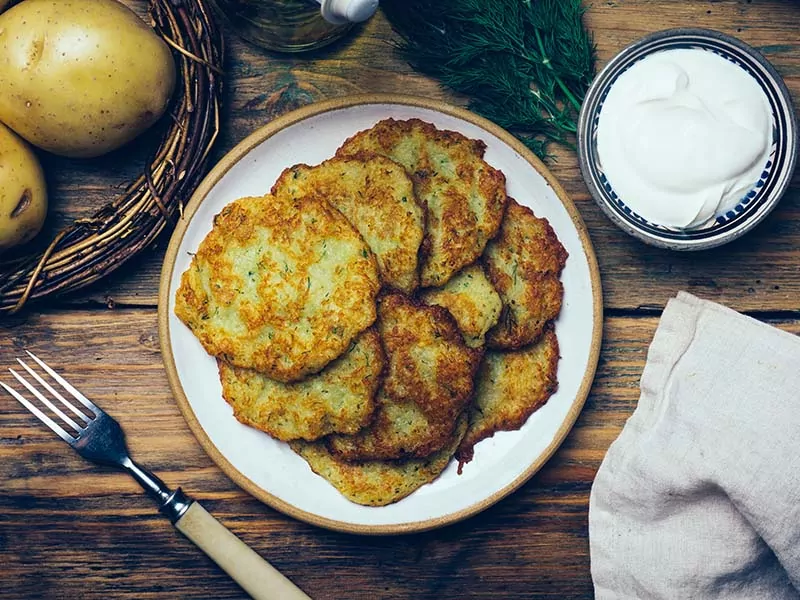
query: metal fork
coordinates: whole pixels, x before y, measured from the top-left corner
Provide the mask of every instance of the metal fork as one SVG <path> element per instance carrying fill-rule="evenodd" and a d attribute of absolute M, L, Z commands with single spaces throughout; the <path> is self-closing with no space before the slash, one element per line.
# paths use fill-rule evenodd
<path fill-rule="evenodd" d="M 98 464 L 108 465 L 128 472 L 157 503 L 161 512 L 168 517 L 176 528 L 199 547 L 256 600 L 301 600 L 310 598 L 214 518 L 197 502 L 191 499 L 178 488 L 173 491 L 156 476 L 133 461 L 126 446 L 124 432 L 117 421 L 84 396 L 65 379 L 31 352 L 27 355 L 70 396 L 79 402 L 80 407 L 66 399 L 65 395 L 21 359 L 16 360 L 39 387 L 13 369 L 8 369 L 16 380 L 60 420 L 60 424 L 30 400 L 0 380 L 0 386 L 29 410 L 84 458 Z"/>

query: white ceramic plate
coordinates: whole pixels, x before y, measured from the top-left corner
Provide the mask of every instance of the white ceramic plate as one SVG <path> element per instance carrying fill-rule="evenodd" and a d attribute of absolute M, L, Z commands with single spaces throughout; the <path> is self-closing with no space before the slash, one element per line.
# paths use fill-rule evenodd
<path fill-rule="evenodd" d="M 169 245 L 161 279 L 159 322 L 162 350 L 172 390 L 191 429 L 210 456 L 239 485 L 274 508 L 292 516 L 323 527 L 350 532 L 380 534 L 427 530 L 471 516 L 511 493 L 541 468 L 569 432 L 588 394 L 598 359 L 602 325 L 602 300 L 598 270 L 592 246 L 578 211 L 543 164 L 512 136 L 491 123 L 464 110 L 419 98 L 376 95 L 352 97 L 312 105 L 275 120 L 246 139 L 213 168 L 191 199 Z M 286 445 L 238 422 L 222 396 L 215 361 L 206 353 L 190 331 L 174 315 L 175 294 L 182 273 L 189 267 L 190 256 L 212 227 L 212 219 L 225 205 L 243 196 L 266 194 L 283 169 L 296 163 L 316 164 L 332 156 L 345 139 L 387 117 L 402 119 L 416 117 L 487 143 L 486 161 L 506 174 L 508 194 L 549 220 L 569 255 L 562 279 L 565 291 L 563 308 L 556 326 L 562 357 L 558 369 L 559 390 L 519 431 L 499 433 L 476 446 L 474 460 L 466 465 L 460 477 L 453 462 L 437 480 L 396 503 L 385 507 L 364 507 L 346 500 Z"/>

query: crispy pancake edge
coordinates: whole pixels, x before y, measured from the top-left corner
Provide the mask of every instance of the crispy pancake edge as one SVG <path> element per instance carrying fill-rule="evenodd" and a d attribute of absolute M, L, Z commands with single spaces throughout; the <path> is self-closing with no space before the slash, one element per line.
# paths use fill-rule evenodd
<path fill-rule="evenodd" d="M 417 199 L 413 181 L 402 165 L 383 155 L 367 152 L 361 152 L 351 156 L 330 158 L 317 165 L 297 164 L 285 169 L 273 185 L 271 191 L 272 195 L 293 194 L 292 189 L 299 184 L 293 182 L 301 173 L 312 182 L 307 184 L 313 191 L 307 189 L 299 195 L 314 195 L 326 200 L 342 213 L 360 233 L 377 257 L 380 277 L 384 285 L 406 293 L 413 293 L 419 285 L 419 267 L 422 245 L 426 230 L 427 212 Z M 349 214 L 350 203 L 337 202 L 319 188 L 319 179 L 323 177 L 323 183 L 329 180 L 329 169 L 333 170 L 339 169 L 362 168 L 367 182 L 367 188 L 371 187 L 374 194 L 385 195 L 390 184 L 375 177 L 375 170 L 387 170 L 386 181 L 401 175 L 409 189 L 391 190 L 394 194 L 402 197 L 394 212 L 382 215 L 383 219 L 359 219 L 356 214 Z M 382 250 L 370 241 L 370 237 L 379 237 L 378 229 L 395 228 L 390 237 L 397 245 L 393 250 Z M 353 194 L 362 194 L 362 190 L 353 190 Z M 370 199 L 373 194 L 365 194 L 365 198 Z M 340 190 L 348 190 L 342 184 Z M 395 230 L 402 225 L 402 231 Z M 368 201 L 364 206 L 371 206 Z"/>
<path fill-rule="evenodd" d="M 279 201 L 269 195 L 261 198 L 245 197 L 230 203 L 214 218 L 214 226 L 201 243 L 188 268 L 182 275 L 176 298 L 175 315 L 189 327 L 208 353 L 243 368 L 252 368 L 282 382 L 296 381 L 319 371 L 345 351 L 360 332 L 372 325 L 376 317 L 375 301 L 379 288 L 376 260 L 359 234 L 340 213 L 322 201 L 306 198 L 295 202 Z M 332 239 L 346 250 L 346 272 L 339 278 L 344 282 L 331 300 L 323 299 L 324 308 L 309 317 L 313 340 L 298 345 L 295 334 L 305 321 L 289 326 L 282 325 L 291 317 L 280 315 L 287 310 L 303 311 L 303 303 L 299 301 L 290 307 L 276 298 L 264 298 L 262 289 L 276 294 L 289 290 L 301 299 L 313 289 L 310 275 L 301 277 L 299 273 L 282 288 L 269 284 L 269 279 L 284 275 L 279 269 L 243 272 L 249 268 L 225 255 L 229 248 L 245 256 L 259 235 L 268 235 L 294 243 L 294 227 L 306 226 L 310 244 L 320 242 L 322 249 Z M 318 263 L 308 260 L 297 264 L 302 269 L 313 269 Z M 342 239 L 321 236 L 327 226 Z M 330 286 L 333 279 L 319 277 L 318 287 Z M 283 249 L 276 241 L 274 253 L 280 256 Z M 271 260 L 264 250 L 258 261 Z M 231 334 L 226 330 L 232 326 L 241 333 Z M 262 204 L 276 204 L 268 209 L 260 210 Z"/>
<path fill-rule="evenodd" d="M 442 450 L 426 458 L 403 461 L 370 461 L 359 463 L 353 463 L 341 460 L 330 454 L 322 443 L 292 442 L 290 445 L 295 452 L 308 463 L 312 471 L 325 479 L 345 497 L 352 502 L 367 506 L 385 506 L 401 500 L 420 488 L 436 480 L 448 466 L 467 428 L 467 416 L 462 416 L 447 444 Z M 377 485 L 368 480 L 370 470 L 377 470 L 382 479 Z M 331 473 L 337 474 L 336 483 L 331 480 L 335 477 Z M 408 475 L 403 471 L 410 471 Z"/>
<path fill-rule="evenodd" d="M 385 369 L 385 357 L 377 328 L 373 326 L 360 334 L 348 351 L 330 364 L 321 372 L 302 381 L 288 384 L 273 381 L 252 370 L 234 367 L 218 359 L 223 397 L 230 406 L 236 419 L 241 423 L 260 430 L 281 441 L 300 439 L 312 441 L 333 433 L 354 433 L 371 422 L 376 406 L 375 398 Z M 349 404 L 338 411 L 333 403 L 338 401 L 338 397 L 330 393 L 348 396 Z M 312 397 L 314 386 L 320 386 L 322 390 Z M 279 399 L 262 398 L 271 392 Z"/>
<path fill-rule="evenodd" d="M 485 345 L 485 334 L 498 323 L 503 309 L 502 301 L 481 263 L 475 263 L 462 270 L 442 287 L 422 290 L 418 296 L 426 305 L 436 305 L 446 309 L 455 320 L 468 346 L 472 348 L 479 348 Z M 466 289 L 463 283 L 467 277 L 469 281 Z M 474 279 L 475 285 L 471 286 Z"/>
<path fill-rule="evenodd" d="M 421 165 L 419 157 L 409 172 L 414 180 L 420 202 L 426 207 L 428 228 L 423 246 L 421 276 L 421 286 L 429 287 L 442 285 L 463 268 L 471 264 L 482 254 L 487 242 L 497 234 L 502 221 L 506 203 L 505 175 L 484 161 L 486 145 L 482 140 L 469 138 L 458 132 L 436 128 L 433 124 L 419 119 L 397 120 L 385 119 L 347 139 L 337 151 L 336 156 L 355 154 L 366 149 L 396 158 L 397 139 L 421 135 L 427 143 L 437 144 L 454 154 L 453 147 L 470 151 L 476 164 L 481 168 L 478 181 L 486 206 L 484 223 L 476 218 L 477 213 L 469 206 L 470 219 L 453 211 L 454 205 L 439 218 L 428 204 L 429 187 L 437 188 L 437 181 L 445 182 L 440 191 L 464 189 L 465 163 L 456 163 L 459 177 L 439 178 L 432 166 Z"/>
<path fill-rule="evenodd" d="M 354 436 L 329 436 L 328 447 L 334 454 L 347 460 L 379 460 L 426 456 L 440 449 L 447 441 L 459 416 L 470 405 L 474 392 L 475 378 L 484 350 L 469 348 L 464 341 L 453 317 L 442 307 L 430 306 L 398 293 L 388 293 L 379 298 L 379 317 L 378 326 L 382 333 L 382 341 L 387 358 L 387 370 L 382 389 L 378 393 L 378 407 L 372 424 Z M 404 311 L 413 311 L 413 316 L 425 319 L 425 315 L 433 320 L 433 340 L 444 339 L 453 354 L 446 366 L 453 367 L 453 361 L 460 363 L 446 372 L 440 372 L 437 379 L 439 399 L 449 392 L 442 402 L 435 402 L 427 395 L 426 386 L 420 385 L 414 372 L 402 374 L 403 367 L 410 362 L 402 358 L 419 347 L 416 343 L 397 348 L 393 342 L 403 342 L 414 323 L 410 320 L 406 330 L 386 323 L 403 317 Z M 399 426 L 386 413 L 402 412 L 404 406 L 408 406 L 407 412 L 415 429 L 410 435 L 397 434 Z M 386 336 L 385 327 L 393 327 L 392 336 Z M 393 310 L 391 319 L 381 315 Z M 425 425 L 421 428 L 420 412 L 424 417 Z M 400 371 L 400 375 L 393 374 L 393 364 L 395 371 Z M 452 398 L 454 389 L 458 395 Z"/>
<path fill-rule="evenodd" d="M 560 358 L 560 350 L 555 330 L 551 323 L 547 328 L 537 344 L 524 349 L 505 352 L 487 352 L 478 375 L 479 381 L 476 392 L 476 398 L 470 410 L 470 424 L 466 434 L 457 451 L 456 456 L 459 461 L 459 469 L 473 458 L 475 445 L 499 431 L 514 431 L 520 429 L 535 411 L 545 404 L 558 388 L 558 365 Z M 506 398 L 501 411 L 496 413 L 479 426 L 475 425 L 481 421 L 478 405 L 483 394 L 514 392 L 501 382 L 492 382 L 489 376 L 488 360 L 494 359 L 505 361 L 509 358 L 519 360 L 522 366 L 535 360 L 535 357 L 523 357 L 523 353 L 545 351 L 547 360 L 542 376 L 537 372 L 537 384 L 519 392 L 527 394 L 525 398 Z M 505 373 L 512 378 L 511 384 L 519 383 L 520 373 Z M 502 366 L 505 369 L 509 363 L 505 362 Z"/>
<path fill-rule="evenodd" d="M 487 275 L 503 301 L 503 308 L 498 324 L 487 333 L 486 342 L 489 348 L 501 350 L 511 350 L 520 348 L 535 342 L 542 334 L 547 323 L 557 317 L 561 310 L 563 298 L 563 284 L 560 277 L 569 255 L 547 219 L 537 217 L 531 209 L 516 202 L 513 198 L 509 198 L 505 217 L 498 236 L 488 244 L 481 261 Z M 524 289 L 521 295 L 513 290 L 518 278 Z M 534 241 L 520 239 L 527 234 L 524 229 L 535 236 Z M 537 254 L 533 250 L 535 240 Z M 526 222 L 533 227 L 525 228 Z"/>

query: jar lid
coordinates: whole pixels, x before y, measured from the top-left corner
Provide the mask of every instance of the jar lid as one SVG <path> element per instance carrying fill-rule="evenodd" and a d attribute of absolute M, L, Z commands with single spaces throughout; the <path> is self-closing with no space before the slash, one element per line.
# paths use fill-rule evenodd
<path fill-rule="evenodd" d="M 376 11 L 378 6 L 379 0 L 321 0 L 321 7 L 323 17 L 328 21 L 334 24 L 356 23 L 365 21 L 371 17 Z"/>

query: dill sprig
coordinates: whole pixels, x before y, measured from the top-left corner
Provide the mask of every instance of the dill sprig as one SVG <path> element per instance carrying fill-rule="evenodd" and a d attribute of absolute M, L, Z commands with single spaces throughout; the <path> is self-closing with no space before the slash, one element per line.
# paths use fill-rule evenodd
<path fill-rule="evenodd" d="M 581 0 L 383 0 L 382 7 L 392 25 L 402 38 L 399 48 L 414 69 L 437 78 L 444 86 L 469 97 L 471 109 L 512 132 L 541 158 L 548 158 L 548 144 L 553 141 L 572 147 L 580 106 L 594 74 L 596 54 L 592 37 L 583 24 L 584 7 Z"/>

